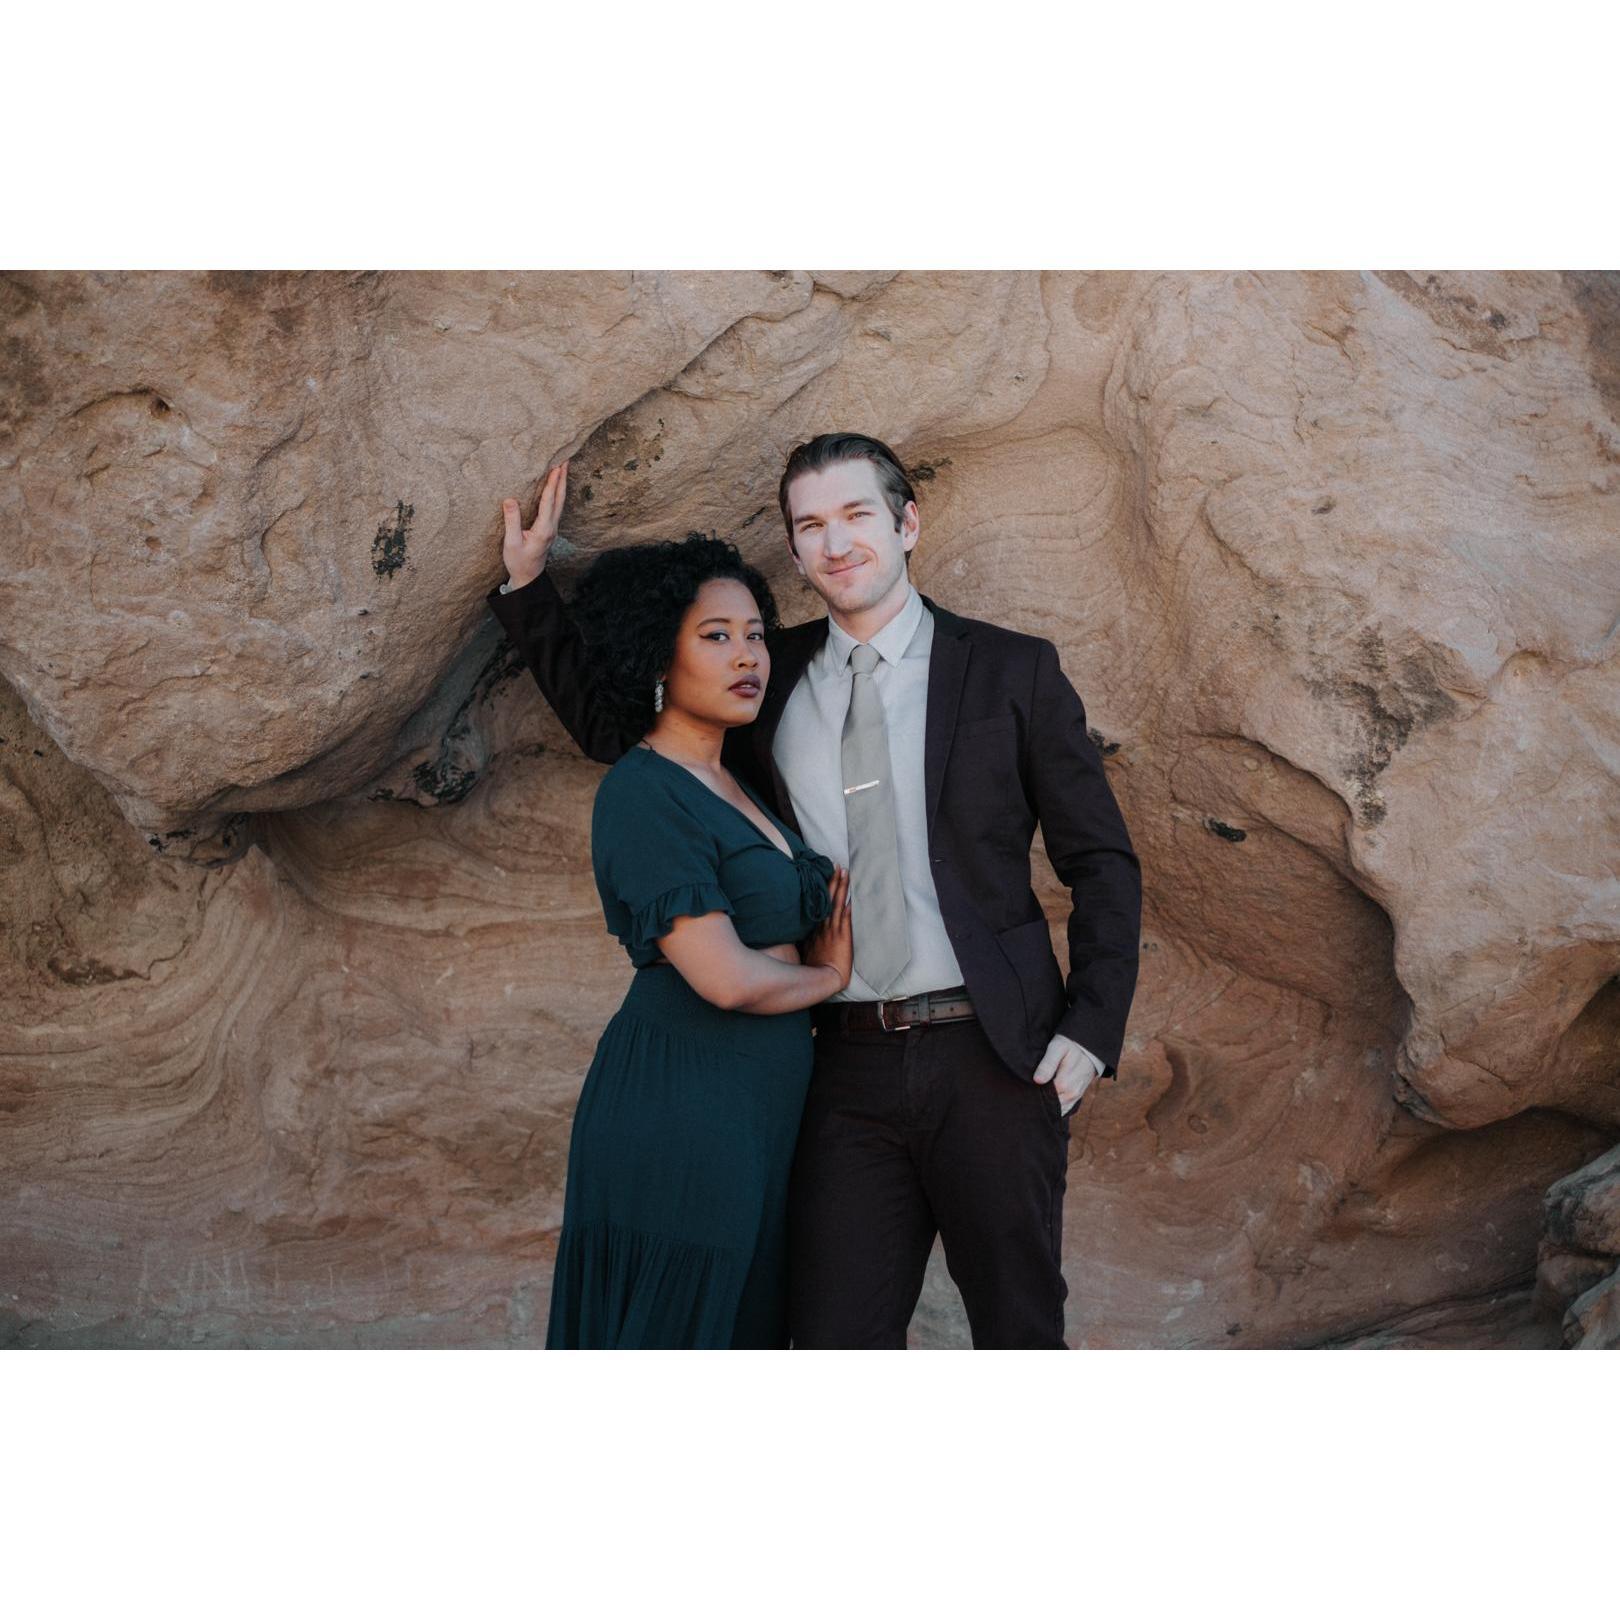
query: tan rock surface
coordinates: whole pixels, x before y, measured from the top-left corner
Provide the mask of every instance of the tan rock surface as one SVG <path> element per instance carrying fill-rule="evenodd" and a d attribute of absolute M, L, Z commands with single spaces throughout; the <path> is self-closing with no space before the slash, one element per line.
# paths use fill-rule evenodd
<path fill-rule="evenodd" d="M 1144 968 L 1122 1075 L 1076 1117 L 1067 1206 L 1070 1341 L 1078 1344 L 1557 1343 L 1532 1295 L 1544 1189 L 1610 1147 L 1620 1129 L 1620 546 L 1620 289 L 1604 275 L 892 275 L 784 273 L 622 276 L 16 276 L 5 283 L 0 418 L 0 671 L 16 691 L 0 710 L 0 848 L 7 900 L 0 988 L 0 1336 L 21 1343 L 534 1343 L 541 1337 L 573 1095 L 626 973 L 601 928 L 585 847 L 594 782 L 504 648 L 480 598 L 499 574 L 498 503 L 564 452 L 576 458 L 559 578 L 601 545 L 704 527 L 732 536 L 773 576 L 789 619 L 817 609 L 785 567 L 774 488 L 786 448 L 832 425 L 878 431 L 917 468 L 924 519 L 917 582 L 946 605 L 1053 638 L 1086 704 L 1145 868 Z M 917 1343 L 962 1343 L 961 1313 L 937 1264 L 917 1319 Z M 1061 895 L 1039 864 L 1060 947 Z"/>

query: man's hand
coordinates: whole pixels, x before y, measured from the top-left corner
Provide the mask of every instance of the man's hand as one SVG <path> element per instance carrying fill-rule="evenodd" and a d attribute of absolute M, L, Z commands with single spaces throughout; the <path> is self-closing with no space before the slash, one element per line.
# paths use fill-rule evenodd
<path fill-rule="evenodd" d="M 503 561 L 514 589 L 529 584 L 543 572 L 546 556 L 556 536 L 566 494 L 568 462 L 564 461 L 545 476 L 540 489 L 534 523 L 527 531 L 522 528 L 520 507 L 517 501 L 509 498 L 503 502 L 504 534 Z"/>
<path fill-rule="evenodd" d="M 1101 1067 L 1090 1053 L 1078 1043 L 1061 1034 L 1054 1034 L 1034 1075 L 1036 1084 L 1054 1083 L 1061 1105 L 1061 1112 L 1067 1114 L 1078 1102 L 1101 1072 Z"/>

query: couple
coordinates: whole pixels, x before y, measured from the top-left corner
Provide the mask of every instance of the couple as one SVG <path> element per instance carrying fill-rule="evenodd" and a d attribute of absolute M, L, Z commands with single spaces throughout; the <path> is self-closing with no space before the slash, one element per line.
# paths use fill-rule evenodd
<path fill-rule="evenodd" d="M 830 616 L 782 630 L 766 583 L 728 544 L 702 539 L 620 548 L 597 557 L 568 608 L 543 570 L 566 496 L 566 464 L 546 476 L 531 528 L 504 502 L 506 581 L 488 600 L 551 705 L 588 757 L 610 764 L 592 814 L 593 865 L 606 919 L 637 967 L 630 991 L 601 1039 L 576 1112 L 547 1347 L 902 1348 L 937 1232 L 979 1348 L 1064 1348 L 1061 1230 L 1070 1112 L 1095 1078 L 1114 1074 L 1138 970 L 1140 869 L 1078 699 L 1050 643 L 950 613 L 914 590 L 907 563 L 921 531 L 913 490 L 896 456 L 875 438 L 843 433 L 819 435 L 791 452 L 778 491 L 791 559 Z M 1037 823 L 1054 870 L 1072 892 L 1066 984 L 1030 882 L 1029 851 Z"/>

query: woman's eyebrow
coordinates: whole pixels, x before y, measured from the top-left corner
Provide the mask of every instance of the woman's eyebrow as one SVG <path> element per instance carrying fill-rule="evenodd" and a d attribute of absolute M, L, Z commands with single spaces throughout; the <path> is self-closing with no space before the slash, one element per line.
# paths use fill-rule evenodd
<path fill-rule="evenodd" d="M 718 624 L 729 626 L 736 621 L 720 616 L 712 616 L 700 622 L 698 629 L 710 624 Z M 751 625 L 762 625 L 762 619 L 755 617 L 743 622 Z"/>

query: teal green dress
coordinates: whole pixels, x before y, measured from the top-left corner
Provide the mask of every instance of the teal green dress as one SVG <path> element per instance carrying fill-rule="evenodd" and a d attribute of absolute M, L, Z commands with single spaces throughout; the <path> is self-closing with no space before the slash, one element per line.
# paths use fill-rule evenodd
<path fill-rule="evenodd" d="M 637 970 L 624 1000 L 602 1035 L 579 1098 L 571 1137 L 563 1222 L 548 1325 L 547 1348 L 786 1348 L 785 1213 L 789 1171 L 813 1063 L 809 1010 L 771 1016 L 723 1010 L 702 999 L 659 954 L 658 941 L 680 916 L 727 912 L 743 944 L 756 948 L 802 940 L 828 915 L 832 865 L 772 816 L 793 854 L 786 856 L 741 812 L 678 764 L 638 746 L 614 764 L 597 790 L 592 823 L 593 866 L 608 929 L 621 940 Z"/>

